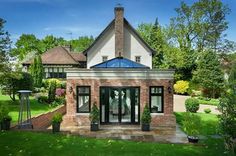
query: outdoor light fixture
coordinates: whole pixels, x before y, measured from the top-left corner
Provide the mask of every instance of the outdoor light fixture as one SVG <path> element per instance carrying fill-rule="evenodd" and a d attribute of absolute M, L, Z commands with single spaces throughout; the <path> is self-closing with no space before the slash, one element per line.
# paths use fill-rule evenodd
<path fill-rule="evenodd" d="M 69 93 L 71 94 L 73 91 L 73 89 L 71 85 L 69 88 Z"/>
<path fill-rule="evenodd" d="M 171 93 L 172 92 L 171 81 L 169 81 L 168 92 Z"/>

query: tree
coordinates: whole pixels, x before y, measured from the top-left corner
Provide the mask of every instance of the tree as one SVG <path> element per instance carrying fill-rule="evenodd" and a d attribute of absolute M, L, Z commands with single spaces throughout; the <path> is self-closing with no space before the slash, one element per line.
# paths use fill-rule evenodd
<path fill-rule="evenodd" d="M 19 61 L 23 61 L 27 55 L 33 52 L 35 52 L 37 54 L 41 54 L 42 52 L 40 48 L 40 40 L 35 37 L 35 35 L 31 34 L 22 34 L 15 44 L 16 48 L 15 48 L 11 50 L 11 55 L 17 57 Z"/>
<path fill-rule="evenodd" d="M 193 81 L 198 83 L 203 89 L 207 89 L 210 93 L 210 96 L 214 98 L 216 97 L 216 93 L 222 88 L 224 80 L 223 73 L 221 69 L 221 67 L 219 59 L 217 54 L 210 50 L 211 51 L 206 51 L 202 52 L 197 63 L 197 68 L 195 72 L 194 70 L 193 77 Z"/>
<path fill-rule="evenodd" d="M 236 61 L 232 66 L 228 82 L 225 87 L 225 89 L 220 100 L 220 103 L 218 107 L 221 113 L 222 113 L 219 117 L 219 125 L 220 129 L 225 141 L 225 145 L 226 149 L 230 151 L 232 154 L 233 156 L 236 152 L 236 130 L 235 132 L 236 126 Z"/>
<path fill-rule="evenodd" d="M 81 52 L 85 50 L 93 43 L 94 39 L 92 36 L 88 37 L 89 36 L 83 36 L 79 37 L 78 39 L 76 39 L 69 41 L 72 47 L 72 50 L 77 52 Z"/>
<path fill-rule="evenodd" d="M 42 53 L 47 51 L 48 50 L 57 46 L 63 46 L 67 44 L 67 42 L 68 41 L 64 40 L 65 39 L 61 37 L 57 38 L 52 35 L 49 35 L 47 36 L 41 40 L 40 41 L 40 48 L 42 52 Z"/>
<path fill-rule="evenodd" d="M 11 42 L 9 36 L 10 36 L 8 32 L 4 30 L 4 25 L 6 21 L 1 18 L 0 19 L 0 84 L 4 83 L 6 77 L 10 74 L 11 68 L 9 65 L 8 53 L 10 48 L 10 44 Z"/>
<path fill-rule="evenodd" d="M 157 18 L 154 24 L 150 23 L 151 24 L 144 24 L 144 23 L 138 26 L 137 30 L 143 38 L 148 44 L 151 48 L 155 50 L 155 52 L 153 58 L 153 67 L 156 68 L 162 68 L 164 61 L 164 52 L 167 45 L 168 47 L 166 36 L 165 36 L 163 28 L 159 25 L 158 19 Z"/>
<path fill-rule="evenodd" d="M 5 80 L 3 86 L 3 91 L 7 93 L 14 102 L 16 100 L 15 96 L 19 90 L 32 90 L 33 82 L 31 75 L 29 73 L 19 72 L 12 72 L 14 73 L 5 78 Z"/>
<path fill-rule="evenodd" d="M 182 2 L 180 7 L 176 9 L 177 17 L 172 18 L 170 26 L 173 30 L 174 35 L 173 36 L 176 42 L 182 50 L 186 50 L 189 51 L 193 49 L 200 52 L 206 49 L 211 49 L 217 51 L 220 42 L 224 42 L 223 38 L 225 37 L 224 32 L 228 27 L 228 23 L 226 20 L 226 15 L 230 12 L 228 7 L 223 4 L 221 0 L 199 0 L 190 6 L 183 2 Z"/>
<path fill-rule="evenodd" d="M 39 55 L 35 57 L 34 60 L 33 64 L 30 67 L 30 72 L 33 78 L 34 86 L 37 87 L 41 87 L 42 85 L 43 74 L 44 74 L 43 72 L 43 68 L 41 56 Z"/>
<path fill-rule="evenodd" d="M 191 80 L 193 71 L 196 69 L 196 61 L 202 51 L 210 49 L 216 52 L 220 52 L 225 51 L 226 47 L 232 46 L 232 42 L 226 40 L 224 32 L 228 28 L 228 24 L 226 20 L 226 15 L 230 12 L 227 6 L 223 4 L 220 0 L 200 0 L 190 5 L 186 4 L 185 2 L 181 2 L 181 6 L 175 9 L 178 16 L 172 18 L 168 27 L 168 40 L 174 47 L 179 48 L 178 55 L 182 55 L 181 61 L 183 64 L 176 69 L 175 79 Z"/>

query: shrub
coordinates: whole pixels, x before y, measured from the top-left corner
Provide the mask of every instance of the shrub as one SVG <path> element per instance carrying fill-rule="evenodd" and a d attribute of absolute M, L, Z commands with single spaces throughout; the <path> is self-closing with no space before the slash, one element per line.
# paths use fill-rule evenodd
<path fill-rule="evenodd" d="M 175 93 L 182 94 L 188 93 L 187 92 L 189 88 L 189 82 L 187 81 L 179 80 L 181 81 L 177 81 L 175 85 L 174 83 L 174 89 Z"/>
<path fill-rule="evenodd" d="M 197 97 L 202 95 L 202 92 L 197 90 L 190 90 L 189 88 L 188 93 L 190 95 L 192 96 L 190 97 Z"/>
<path fill-rule="evenodd" d="M 2 122 L 7 116 L 8 118 L 9 110 L 8 105 L 4 104 L 3 104 L 1 105 L 0 106 L 0 122 Z"/>
<path fill-rule="evenodd" d="M 40 88 L 34 87 L 33 90 L 34 93 L 39 93 L 40 92 Z"/>
<path fill-rule="evenodd" d="M 55 101 L 60 104 L 65 104 L 66 102 L 66 101 L 64 97 L 56 97 Z"/>
<path fill-rule="evenodd" d="M 43 85 L 45 88 L 49 88 L 51 83 L 52 83 L 56 82 L 56 86 L 57 88 L 61 88 L 62 84 L 63 83 L 59 80 L 55 78 L 53 78 L 49 79 L 43 80 Z"/>
<path fill-rule="evenodd" d="M 144 124 L 150 124 L 151 120 L 151 116 L 149 108 L 147 105 L 147 103 L 144 108 L 143 113 L 141 118 L 141 122 Z"/>
<path fill-rule="evenodd" d="M 56 113 L 53 115 L 52 122 L 53 123 L 61 123 L 63 119 L 62 118 L 62 114 Z"/>
<path fill-rule="evenodd" d="M 48 91 L 43 87 L 41 87 L 40 90 L 40 92 L 45 93 Z"/>
<path fill-rule="evenodd" d="M 61 103 L 57 102 L 58 101 L 53 101 L 49 106 L 52 108 L 59 106 Z"/>
<path fill-rule="evenodd" d="M 208 114 L 212 111 L 211 110 L 210 108 L 206 108 L 205 110 L 204 108 L 204 112 Z"/>
<path fill-rule="evenodd" d="M 196 137 L 199 133 L 199 126 L 200 128 L 201 121 L 200 117 L 194 114 L 188 112 L 184 114 L 182 124 L 183 124 L 183 128 L 185 132 L 186 132 L 188 136 L 192 136 Z"/>
<path fill-rule="evenodd" d="M 48 97 L 46 96 L 41 96 L 39 97 L 38 98 L 38 102 L 41 103 L 48 103 Z"/>
<path fill-rule="evenodd" d="M 62 89 L 66 89 L 66 81 L 61 81 L 61 87 Z"/>
<path fill-rule="evenodd" d="M 99 121 L 99 111 L 97 106 L 96 103 L 94 103 L 92 109 L 90 113 L 89 120 L 90 118 L 91 123 L 98 123 Z"/>
<path fill-rule="evenodd" d="M 185 104 L 186 110 L 189 112 L 196 113 L 198 111 L 199 107 L 199 101 L 195 98 L 188 98 L 187 100 L 186 98 Z"/>
<path fill-rule="evenodd" d="M 56 81 L 52 81 L 50 84 L 48 94 L 48 102 L 50 103 L 54 101 L 55 100 L 56 90 Z"/>
<path fill-rule="evenodd" d="M 59 96 L 65 96 L 65 89 L 57 88 L 56 91 L 56 95 Z"/>

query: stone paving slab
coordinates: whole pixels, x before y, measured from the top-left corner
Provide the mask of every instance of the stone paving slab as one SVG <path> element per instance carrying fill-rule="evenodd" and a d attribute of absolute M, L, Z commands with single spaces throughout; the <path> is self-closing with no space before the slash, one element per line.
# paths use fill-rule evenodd
<path fill-rule="evenodd" d="M 120 140 L 126 140 L 137 141 L 150 142 L 171 143 L 188 143 L 186 134 L 180 130 L 179 126 L 178 124 L 175 128 L 165 127 L 152 128 L 149 132 L 142 132 L 139 125 L 132 126 L 118 125 L 109 125 L 107 126 L 100 126 L 100 130 L 95 132 L 90 132 L 90 127 L 86 126 L 82 127 L 74 126 L 61 127 L 62 134 L 63 133 L 68 133 L 85 137 L 102 138 Z"/>

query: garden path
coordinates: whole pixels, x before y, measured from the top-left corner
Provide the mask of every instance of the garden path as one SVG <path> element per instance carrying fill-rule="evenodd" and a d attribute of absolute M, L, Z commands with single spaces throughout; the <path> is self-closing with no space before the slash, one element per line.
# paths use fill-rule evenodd
<path fill-rule="evenodd" d="M 189 98 L 190 98 L 190 96 L 178 95 L 174 95 L 174 112 L 186 112 L 185 105 L 185 103 L 184 105 L 186 99 Z M 219 114 L 221 113 L 217 110 L 217 106 L 210 105 L 206 105 L 200 104 L 200 108 L 199 108 L 198 112 L 204 113 L 204 109 L 209 108 L 211 109 L 211 113 L 214 114 Z"/>

